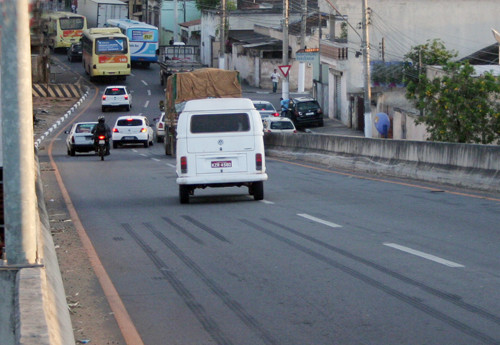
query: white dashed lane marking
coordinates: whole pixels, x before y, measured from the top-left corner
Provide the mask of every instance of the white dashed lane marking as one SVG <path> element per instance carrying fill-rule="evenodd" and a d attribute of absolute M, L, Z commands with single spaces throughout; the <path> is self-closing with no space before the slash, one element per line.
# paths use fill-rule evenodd
<path fill-rule="evenodd" d="M 313 221 L 333 228 L 338 228 L 342 227 L 342 226 L 316 217 L 306 214 L 296 214 L 299 216 Z"/>
<path fill-rule="evenodd" d="M 405 252 L 414 255 L 445 265 L 449 267 L 458 268 L 466 267 L 465 266 L 451 261 L 446 260 L 436 256 L 423 252 L 416 250 L 403 246 L 393 243 L 382 243 L 386 246 Z"/>

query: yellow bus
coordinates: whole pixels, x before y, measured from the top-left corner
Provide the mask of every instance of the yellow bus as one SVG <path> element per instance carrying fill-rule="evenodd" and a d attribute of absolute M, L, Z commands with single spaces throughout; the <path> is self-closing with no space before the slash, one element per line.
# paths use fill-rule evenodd
<path fill-rule="evenodd" d="M 91 28 L 84 31 L 81 39 L 83 56 L 82 60 L 85 71 L 90 77 L 91 82 L 98 77 L 117 77 L 120 79 L 125 80 L 127 76 L 131 74 L 131 58 L 130 54 L 129 41 L 126 35 L 122 34 L 119 28 L 114 27 L 112 28 Z"/>
<path fill-rule="evenodd" d="M 69 48 L 71 44 L 80 40 L 83 30 L 87 29 L 87 21 L 85 16 L 68 12 L 50 12 L 43 14 L 43 31 L 49 47 L 53 50 L 60 48 Z"/>

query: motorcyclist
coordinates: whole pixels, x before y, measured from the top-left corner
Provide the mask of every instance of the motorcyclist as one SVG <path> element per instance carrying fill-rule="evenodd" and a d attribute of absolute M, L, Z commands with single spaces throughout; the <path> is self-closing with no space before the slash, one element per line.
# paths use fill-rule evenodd
<path fill-rule="evenodd" d="M 106 155 L 110 155 L 110 146 L 109 141 L 111 137 L 111 131 L 109 127 L 105 122 L 105 117 L 103 116 L 99 116 L 97 125 L 92 129 L 92 132 L 94 140 L 94 144 L 96 152 L 98 151 L 98 138 L 101 134 L 105 136 L 106 146 Z"/>

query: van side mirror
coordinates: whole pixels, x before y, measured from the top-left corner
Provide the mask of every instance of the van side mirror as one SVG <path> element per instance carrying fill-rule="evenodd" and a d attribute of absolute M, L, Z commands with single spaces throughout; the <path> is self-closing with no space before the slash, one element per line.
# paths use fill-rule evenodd
<path fill-rule="evenodd" d="M 164 111 L 164 102 L 162 99 L 159 103 L 159 107 L 161 111 Z"/>

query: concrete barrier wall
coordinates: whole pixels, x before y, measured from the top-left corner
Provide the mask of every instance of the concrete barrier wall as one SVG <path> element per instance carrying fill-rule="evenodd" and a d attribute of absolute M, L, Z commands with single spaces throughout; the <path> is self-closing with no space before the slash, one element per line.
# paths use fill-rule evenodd
<path fill-rule="evenodd" d="M 11 267 L 7 265 L 0 266 L 0 345 L 61 345 L 75 344 L 75 340 L 65 293 L 56 253 L 50 230 L 50 225 L 43 195 L 43 190 L 39 167 L 37 159 L 36 166 L 36 189 L 39 216 L 38 237 L 38 246 L 39 264 Z"/>
<path fill-rule="evenodd" d="M 463 144 L 377 139 L 334 135 L 306 134 L 299 133 L 295 135 L 273 134 L 265 136 L 266 153 L 270 156 L 280 156 L 293 159 L 299 159 L 338 167 L 375 173 L 383 173 L 391 176 L 415 178 L 426 181 L 435 182 L 476 189 L 500 191 L 500 146 L 488 145 Z"/>

